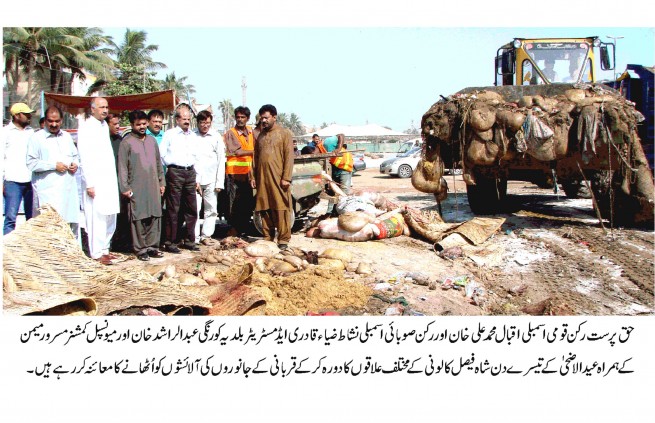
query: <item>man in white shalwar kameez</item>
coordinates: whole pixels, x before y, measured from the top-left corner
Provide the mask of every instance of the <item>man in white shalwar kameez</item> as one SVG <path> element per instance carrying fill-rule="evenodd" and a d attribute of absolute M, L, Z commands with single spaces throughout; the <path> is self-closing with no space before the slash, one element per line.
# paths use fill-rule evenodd
<path fill-rule="evenodd" d="M 75 236 L 78 237 L 79 207 L 79 202 L 77 181 L 75 175 L 79 165 L 79 155 L 71 136 L 60 128 L 62 120 L 62 112 L 56 106 L 51 106 L 46 110 L 44 130 L 37 131 L 30 138 L 27 145 L 26 162 L 27 168 L 32 171 L 32 183 L 35 193 L 35 205 L 39 207 L 49 203 L 69 224 Z"/>
<path fill-rule="evenodd" d="M 83 173 L 84 201 L 84 209 L 90 256 L 102 264 L 109 265 L 117 257 L 109 252 L 111 239 L 116 227 L 116 215 L 120 212 L 119 195 L 113 149 L 111 145 L 108 126 L 105 120 L 108 114 L 108 101 L 101 97 L 96 97 L 91 102 L 91 114 L 85 121 L 81 123 L 78 132 L 78 149 Z"/>
<path fill-rule="evenodd" d="M 198 218 L 195 229 L 196 243 L 202 242 L 203 244 L 214 235 L 218 209 L 217 208 L 217 194 L 224 190 L 225 180 L 225 146 L 221 136 L 211 128 L 213 117 L 209 111 L 203 110 L 198 113 L 197 120 L 198 127 L 195 131 L 200 138 L 199 147 L 199 162 L 196 170 L 199 176 L 200 192 L 197 196 L 197 208 Z M 201 200 L 204 208 L 202 231 L 199 217 Z"/>

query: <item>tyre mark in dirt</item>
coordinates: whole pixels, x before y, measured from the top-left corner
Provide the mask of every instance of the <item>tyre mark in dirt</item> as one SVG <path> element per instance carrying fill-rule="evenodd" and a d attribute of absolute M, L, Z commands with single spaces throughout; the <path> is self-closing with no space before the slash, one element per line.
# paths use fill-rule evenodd
<path fill-rule="evenodd" d="M 629 294 L 652 307 L 653 299 L 655 272 L 653 260 L 653 245 L 652 234 L 639 233 L 638 231 L 624 230 L 618 233 L 614 231 L 613 238 L 604 234 L 601 230 L 595 228 L 575 227 L 564 227 L 555 231 L 561 235 L 587 242 L 591 251 L 596 255 L 605 257 L 622 268 L 622 275 L 640 288 L 641 292 L 625 291 Z"/>
<path fill-rule="evenodd" d="M 600 281 L 604 288 L 608 283 L 605 277 L 594 272 L 590 275 L 586 267 L 580 262 L 579 258 L 551 240 L 539 239 L 555 256 L 551 260 L 534 262 L 534 273 L 549 292 L 550 304 L 549 314 L 565 315 L 570 314 L 599 315 L 612 314 L 616 311 L 607 306 L 606 302 L 598 299 L 596 295 L 585 295 L 576 289 L 578 279 L 582 277 L 595 279 Z"/>

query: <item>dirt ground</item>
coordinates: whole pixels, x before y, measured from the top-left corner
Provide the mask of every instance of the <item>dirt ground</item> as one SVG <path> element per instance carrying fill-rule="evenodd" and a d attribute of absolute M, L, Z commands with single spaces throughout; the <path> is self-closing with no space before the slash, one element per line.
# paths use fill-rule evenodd
<path fill-rule="evenodd" d="M 270 286 L 286 287 L 268 295 L 269 301 L 280 300 L 267 314 L 303 314 L 307 312 L 335 311 L 344 315 L 524 315 L 633 315 L 652 314 L 654 309 L 654 230 L 611 228 L 610 222 L 604 221 L 605 230 L 600 226 L 590 200 L 572 200 L 526 182 L 515 182 L 508 184 L 508 207 L 506 213 L 498 216 L 506 219 L 500 230 L 472 253 L 457 257 L 442 258 L 434 251 L 432 243 L 413 237 L 403 236 L 379 241 L 349 242 L 329 239 L 307 238 L 303 231 L 292 234 L 291 245 L 300 250 L 321 252 L 328 248 L 340 248 L 352 252 L 352 263 L 369 263 L 373 270 L 372 274 L 362 275 L 346 270 L 338 281 L 370 287 L 371 295 L 364 306 L 359 300 L 350 307 L 341 300 L 331 308 L 329 302 L 322 301 L 322 309 L 303 309 L 304 304 L 317 304 L 304 298 L 302 303 L 283 311 L 282 304 L 293 302 L 283 276 L 278 276 Z M 417 192 L 409 180 L 380 175 L 378 168 L 379 159 L 367 163 L 368 169 L 353 175 L 353 188 L 378 192 L 393 201 L 421 210 L 438 210 L 433 195 Z M 460 176 L 447 175 L 450 196 L 441 206 L 445 222 L 465 222 L 473 217 L 468 206 L 464 183 Z M 443 289 L 442 282 L 448 278 L 475 281 L 479 287 L 476 301 L 466 297 L 466 289 Z M 167 255 L 164 261 L 188 261 L 198 254 L 186 251 L 180 256 Z M 327 201 L 323 200 L 311 211 L 310 216 L 317 216 L 327 211 Z M 305 292 L 300 274 L 288 279 L 289 284 Z M 317 288 L 316 279 L 312 273 L 311 288 Z M 325 295 L 326 291 L 318 289 L 315 295 Z M 141 265 L 132 260 L 124 265 Z"/>

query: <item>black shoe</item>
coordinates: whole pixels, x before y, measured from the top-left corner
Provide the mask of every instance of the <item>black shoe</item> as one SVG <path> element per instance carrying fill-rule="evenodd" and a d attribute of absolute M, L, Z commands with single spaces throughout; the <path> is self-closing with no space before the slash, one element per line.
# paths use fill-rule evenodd
<path fill-rule="evenodd" d="M 164 257 L 164 255 L 161 251 L 155 250 L 149 250 L 147 253 L 148 256 L 154 258 L 160 258 Z"/>
<path fill-rule="evenodd" d="M 173 254 L 181 254 L 181 252 L 179 248 L 175 245 L 171 244 L 165 247 L 166 251 Z"/>
<path fill-rule="evenodd" d="M 281 250 L 287 250 L 289 248 L 288 245 L 289 244 L 278 244 L 278 248 Z"/>
<path fill-rule="evenodd" d="M 138 255 L 137 254 L 137 258 L 142 261 L 149 261 L 150 259 L 148 253 L 143 253 Z"/>
<path fill-rule="evenodd" d="M 197 244 L 189 242 L 186 242 L 181 245 L 183 247 L 181 248 L 187 249 L 191 251 L 198 251 L 200 250 Z"/>

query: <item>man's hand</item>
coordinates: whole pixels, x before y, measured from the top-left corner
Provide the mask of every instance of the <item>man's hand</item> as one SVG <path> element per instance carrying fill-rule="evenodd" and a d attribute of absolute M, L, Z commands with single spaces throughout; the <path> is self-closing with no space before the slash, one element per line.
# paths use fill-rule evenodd
<path fill-rule="evenodd" d="M 223 190 L 220 188 L 215 188 L 215 190 L 213 190 L 217 193 L 219 193 Z"/>
<path fill-rule="evenodd" d="M 197 181 L 196 186 L 196 192 L 200 194 L 202 194 L 202 192 L 200 184 Z"/>
<path fill-rule="evenodd" d="M 256 187 L 256 183 L 255 179 L 251 179 L 249 180 L 251 188 L 255 189 Z"/>
<path fill-rule="evenodd" d="M 66 172 L 69 168 L 67 165 L 62 162 L 57 162 L 56 164 L 56 168 L 55 170 L 60 173 L 62 173 Z"/>
<path fill-rule="evenodd" d="M 72 164 L 68 167 L 68 171 L 72 174 L 73 174 L 77 171 L 78 167 L 79 166 L 75 163 L 70 163 Z"/>
<path fill-rule="evenodd" d="M 95 196 L 95 189 L 92 187 L 88 187 L 86 190 L 88 196 L 93 199 Z"/>
<path fill-rule="evenodd" d="M 286 180 L 282 179 L 281 178 L 280 185 L 283 190 L 287 190 L 289 188 L 290 184 L 290 182 Z"/>
<path fill-rule="evenodd" d="M 127 191 L 122 193 L 125 197 L 130 198 L 131 198 L 133 194 L 134 193 L 130 190 Z"/>
<path fill-rule="evenodd" d="M 163 196 L 165 191 L 165 186 L 161 186 L 160 189 L 160 196 Z"/>

